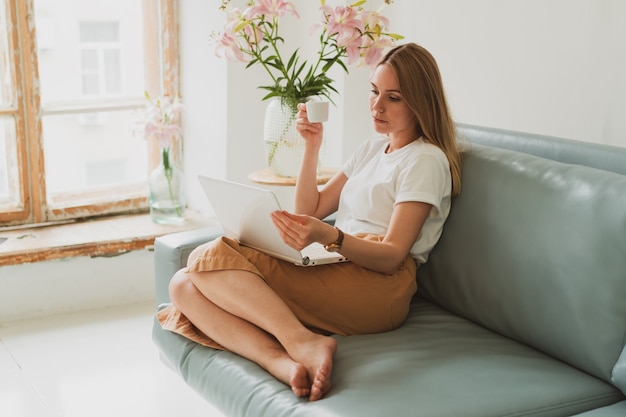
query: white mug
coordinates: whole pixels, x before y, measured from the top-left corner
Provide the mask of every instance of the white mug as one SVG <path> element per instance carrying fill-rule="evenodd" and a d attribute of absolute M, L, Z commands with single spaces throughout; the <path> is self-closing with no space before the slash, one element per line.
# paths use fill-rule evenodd
<path fill-rule="evenodd" d="M 307 115 L 309 122 L 313 123 L 326 122 L 329 116 L 329 101 L 307 101 L 306 104 Z"/>

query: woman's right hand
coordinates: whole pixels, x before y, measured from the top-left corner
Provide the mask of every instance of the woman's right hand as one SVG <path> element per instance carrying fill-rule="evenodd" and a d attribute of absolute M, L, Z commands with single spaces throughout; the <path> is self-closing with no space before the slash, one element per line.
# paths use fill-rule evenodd
<path fill-rule="evenodd" d="M 303 103 L 299 103 L 297 107 L 299 112 L 296 115 L 296 128 L 307 144 L 313 145 L 318 148 L 321 147 L 323 136 L 323 123 L 313 123 L 309 122 L 306 109 L 306 105 Z"/>

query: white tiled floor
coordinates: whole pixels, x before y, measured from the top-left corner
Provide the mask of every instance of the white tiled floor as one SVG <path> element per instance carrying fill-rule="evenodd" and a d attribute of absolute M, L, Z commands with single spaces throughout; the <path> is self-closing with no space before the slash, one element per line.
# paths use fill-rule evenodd
<path fill-rule="evenodd" d="M 158 417 L 166 416 L 207 417 L 223 417 L 220 413 L 191 389 L 172 371 L 160 362 L 157 350 L 151 339 L 151 331 L 154 308 L 152 303 L 10 323 L 0 326 L 0 416 L 15 417 Z"/>

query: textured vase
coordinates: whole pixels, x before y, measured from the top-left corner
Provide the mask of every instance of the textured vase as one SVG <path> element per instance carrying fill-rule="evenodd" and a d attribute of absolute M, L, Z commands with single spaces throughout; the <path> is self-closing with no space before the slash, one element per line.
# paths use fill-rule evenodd
<path fill-rule="evenodd" d="M 178 225 L 184 223 L 185 219 L 185 203 L 184 175 L 182 170 L 172 161 L 168 159 L 164 162 L 162 157 L 160 164 L 149 174 L 149 196 L 150 212 L 152 220 L 156 223 L 163 224 Z"/>
<path fill-rule="evenodd" d="M 264 139 L 265 153 L 267 164 L 276 175 L 287 177 L 296 177 L 299 171 L 304 151 L 304 141 L 297 131 L 295 122 L 297 111 L 295 104 L 291 106 L 285 103 L 281 103 L 279 97 L 271 100 L 266 108 L 264 126 Z"/>

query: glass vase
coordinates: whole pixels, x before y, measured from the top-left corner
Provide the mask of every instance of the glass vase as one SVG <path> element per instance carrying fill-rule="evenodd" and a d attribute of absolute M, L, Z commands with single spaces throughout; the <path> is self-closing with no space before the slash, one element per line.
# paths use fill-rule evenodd
<path fill-rule="evenodd" d="M 169 152 L 166 159 L 165 155 L 161 160 L 161 163 L 149 174 L 149 196 L 150 212 L 152 220 L 156 223 L 162 224 L 179 225 L 185 223 L 185 199 L 184 176 L 183 172 L 174 162 L 169 160 Z"/>

